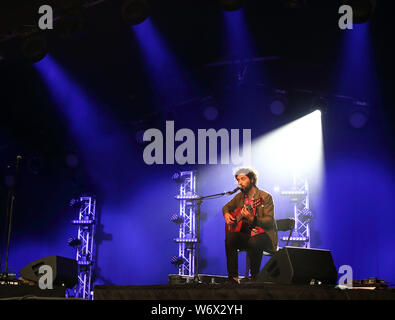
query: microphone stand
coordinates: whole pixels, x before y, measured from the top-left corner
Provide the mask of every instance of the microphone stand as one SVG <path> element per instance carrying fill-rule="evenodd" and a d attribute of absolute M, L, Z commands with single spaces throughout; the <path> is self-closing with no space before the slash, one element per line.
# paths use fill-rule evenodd
<path fill-rule="evenodd" d="M 8 228 L 8 235 L 7 239 L 6 252 L 5 269 L 1 275 L 0 276 L 1 279 L 8 280 L 9 277 L 8 272 L 8 264 L 9 250 L 11 234 L 12 224 L 12 218 L 14 209 L 15 197 L 15 189 L 17 178 L 18 171 L 19 167 L 19 163 L 22 158 L 19 154 L 16 160 L 15 175 L 15 179 L 13 184 L 11 187 L 9 195 L 9 199 L 10 203 L 8 215 L 9 215 Z"/>
<path fill-rule="evenodd" d="M 195 268 L 195 274 L 193 282 L 196 283 L 203 283 L 200 279 L 199 272 L 199 254 L 200 232 L 200 210 L 202 202 L 205 199 L 227 195 L 230 195 L 234 193 L 240 189 L 236 188 L 235 190 L 211 195 L 203 196 L 194 199 L 190 199 L 190 200 L 197 201 L 197 205 L 196 220 L 197 223 L 196 228 L 196 240 L 197 238 L 195 253 L 196 251 Z"/>

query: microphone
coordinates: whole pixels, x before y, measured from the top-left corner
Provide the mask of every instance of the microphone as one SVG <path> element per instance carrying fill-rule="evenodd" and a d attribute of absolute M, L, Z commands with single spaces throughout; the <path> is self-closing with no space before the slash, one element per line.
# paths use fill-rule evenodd
<path fill-rule="evenodd" d="M 230 194 L 229 195 L 233 194 L 239 190 L 240 190 L 240 187 L 235 188 L 234 190 L 226 192 L 226 194 Z"/>

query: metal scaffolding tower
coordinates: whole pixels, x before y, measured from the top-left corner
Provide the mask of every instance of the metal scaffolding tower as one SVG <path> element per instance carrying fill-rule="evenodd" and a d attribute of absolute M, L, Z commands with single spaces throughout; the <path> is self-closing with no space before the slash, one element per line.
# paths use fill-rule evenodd
<path fill-rule="evenodd" d="M 95 244 L 95 239 L 96 211 L 95 213 L 96 205 L 96 199 L 93 197 L 87 196 L 83 196 L 79 198 L 71 201 L 71 205 L 78 203 L 80 203 L 79 218 L 78 220 L 73 220 L 71 224 L 78 225 L 78 237 L 77 239 L 78 243 L 77 247 L 76 258 L 78 265 L 78 282 L 75 297 L 92 300 L 93 298 L 92 278 L 92 274 L 95 264 L 94 258 Z"/>
<path fill-rule="evenodd" d="M 293 233 L 290 239 L 292 245 L 300 247 L 310 248 L 310 224 L 312 217 L 312 213 L 309 207 L 309 188 L 308 181 L 305 179 L 294 175 L 293 180 L 293 185 L 292 190 L 286 191 L 282 191 L 279 193 L 283 196 L 286 196 L 290 198 L 290 201 L 293 205 L 294 216 L 295 222 L 295 228 Z M 282 240 L 286 241 L 289 237 L 283 237 Z"/>
<path fill-rule="evenodd" d="M 172 217 L 172 221 L 179 224 L 179 236 L 173 240 L 178 244 L 178 257 L 172 257 L 172 264 L 177 264 L 179 270 L 178 274 L 182 276 L 194 276 L 198 253 L 199 231 L 199 221 L 196 220 L 197 205 L 195 199 L 199 198 L 196 194 L 196 171 L 184 171 L 175 174 L 172 179 L 181 185 L 179 194 L 175 197 L 179 202 L 179 214 L 177 214 Z"/>

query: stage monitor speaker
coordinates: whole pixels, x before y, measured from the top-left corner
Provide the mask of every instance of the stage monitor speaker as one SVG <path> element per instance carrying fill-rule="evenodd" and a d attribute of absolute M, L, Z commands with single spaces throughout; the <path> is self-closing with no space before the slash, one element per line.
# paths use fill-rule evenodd
<path fill-rule="evenodd" d="M 282 284 L 310 284 L 312 280 L 319 281 L 323 284 L 334 285 L 337 281 L 337 272 L 330 250 L 293 247 L 284 247 L 274 254 L 258 275 L 257 280 L 259 282 L 272 282 Z"/>
<path fill-rule="evenodd" d="M 63 285 L 67 288 L 72 288 L 77 284 L 78 280 L 78 268 L 77 261 L 73 259 L 57 256 L 54 255 L 42 258 L 34 261 L 22 268 L 20 271 L 22 278 L 32 281 L 37 282 L 41 276 L 39 272 L 39 268 L 43 265 L 47 265 L 52 267 L 53 275 L 53 286 L 59 286 Z"/>

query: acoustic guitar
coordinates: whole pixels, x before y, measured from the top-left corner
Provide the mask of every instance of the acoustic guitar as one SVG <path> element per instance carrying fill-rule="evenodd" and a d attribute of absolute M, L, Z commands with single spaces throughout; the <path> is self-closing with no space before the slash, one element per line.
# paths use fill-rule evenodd
<path fill-rule="evenodd" d="M 251 204 L 236 208 L 236 210 L 230 213 L 235 219 L 234 223 L 230 224 L 225 224 L 225 233 L 226 235 L 231 232 L 240 232 L 243 224 L 246 219 L 241 213 L 243 207 L 245 208 L 250 212 L 252 212 L 254 208 L 264 203 L 264 199 L 262 196 L 261 198 L 254 200 Z M 257 234 L 263 232 L 263 231 L 264 230 L 259 227 L 255 227 L 254 234 Z"/>

